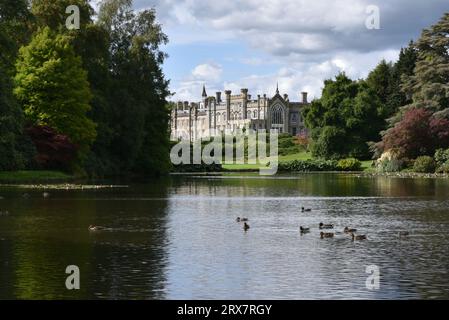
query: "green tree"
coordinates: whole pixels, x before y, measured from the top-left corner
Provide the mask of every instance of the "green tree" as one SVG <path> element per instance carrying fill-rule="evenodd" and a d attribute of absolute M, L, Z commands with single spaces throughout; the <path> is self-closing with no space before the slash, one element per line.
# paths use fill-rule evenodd
<path fill-rule="evenodd" d="M 406 77 L 403 87 L 404 92 L 413 99 L 412 103 L 406 106 L 406 108 L 421 107 L 431 110 L 432 112 L 442 114 L 447 116 L 449 113 L 449 13 L 446 13 L 438 23 L 428 29 L 424 29 L 420 38 L 416 43 L 415 47 L 417 51 L 417 60 L 413 75 Z"/>
<path fill-rule="evenodd" d="M 169 152 L 168 129 L 169 112 L 166 106 L 166 99 L 169 94 L 168 87 L 168 82 L 164 77 L 161 66 L 166 56 L 158 47 L 167 42 L 167 37 L 162 31 L 160 25 L 156 23 L 156 15 L 154 10 L 146 10 L 136 13 L 132 10 L 132 1 L 122 0 L 109 0 L 102 3 L 97 24 L 106 31 L 109 36 L 109 48 L 108 69 L 110 73 L 106 109 L 107 113 L 93 112 L 94 119 L 100 124 L 102 129 L 101 138 L 94 146 L 91 159 L 92 171 L 98 171 L 98 167 L 108 167 L 122 173 L 131 171 L 155 174 L 167 171 L 169 162 L 168 156 Z"/>
<path fill-rule="evenodd" d="M 48 26 L 37 31 L 29 45 L 21 48 L 16 66 L 15 87 L 14 92 L 18 100 L 22 104 L 27 120 L 35 124 L 47 125 L 68 136 L 79 148 L 80 160 L 86 154 L 96 135 L 95 124 L 85 115 L 90 109 L 89 101 L 91 97 L 86 72 L 82 69 L 81 60 L 75 53 L 70 41 L 70 37 L 53 32 Z"/>
<path fill-rule="evenodd" d="M 369 158 L 368 141 L 379 141 L 379 132 L 385 125 L 385 111 L 374 90 L 369 87 L 364 81 L 352 81 L 343 72 L 333 80 L 326 80 L 321 98 L 312 102 L 310 106 L 304 109 L 305 124 L 312 130 L 312 152 L 314 156 L 326 158 L 343 158 L 348 157 Z"/>
<path fill-rule="evenodd" d="M 0 0 L 0 170 L 11 170 L 23 168 L 33 155 L 25 152 L 28 146 L 27 140 L 25 141 L 22 129 L 23 125 L 23 115 L 20 107 L 15 100 L 12 93 L 13 87 L 12 82 L 12 78 L 14 71 L 14 64 L 19 46 L 26 41 L 27 35 L 27 25 L 30 20 L 30 15 L 27 8 L 27 4 L 25 0 L 10 1 L 8 0 Z"/>

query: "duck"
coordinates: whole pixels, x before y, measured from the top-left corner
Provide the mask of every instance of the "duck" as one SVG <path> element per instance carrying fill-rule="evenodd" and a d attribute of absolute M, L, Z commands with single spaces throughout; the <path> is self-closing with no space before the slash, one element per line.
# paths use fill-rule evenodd
<path fill-rule="evenodd" d="M 243 218 L 237 217 L 236 222 L 247 222 L 250 220 L 247 218 Z"/>
<path fill-rule="evenodd" d="M 322 221 L 319 225 L 319 229 L 333 229 L 334 227 L 334 225 L 332 224 L 323 224 Z"/>
<path fill-rule="evenodd" d="M 354 233 L 358 230 L 357 229 L 349 228 L 350 227 L 345 227 L 344 229 L 344 233 Z"/>
<path fill-rule="evenodd" d="M 367 236 L 365 235 L 356 235 L 353 233 L 351 233 L 352 239 L 352 241 L 357 240 L 367 240 Z"/>
<path fill-rule="evenodd" d="M 302 233 L 306 233 L 310 232 L 310 228 L 307 228 L 300 226 L 300 232 Z"/>
<path fill-rule="evenodd" d="M 43 198 L 49 198 L 50 197 L 50 193 L 46 192 L 45 192 L 41 195 L 43 195 Z"/>
<path fill-rule="evenodd" d="M 107 229 L 104 227 L 92 225 L 91 224 L 88 228 L 89 231 L 93 231 L 93 232 L 97 231 L 101 231 Z"/>
<path fill-rule="evenodd" d="M 400 231 L 399 233 L 399 237 L 404 237 L 409 236 L 409 232 L 407 231 Z"/>
<path fill-rule="evenodd" d="M 321 239 L 328 238 L 332 238 L 334 237 L 334 233 L 329 233 L 322 232 L 320 233 L 320 237 Z"/>
<path fill-rule="evenodd" d="M 307 209 L 303 207 L 301 209 L 302 212 L 310 212 L 313 210 L 308 208 Z"/>
<path fill-rule="evenodd" d="M 244 231 L 246 231 L 250 229 L 250 226 L 245 222 L 243 227 Z"/>

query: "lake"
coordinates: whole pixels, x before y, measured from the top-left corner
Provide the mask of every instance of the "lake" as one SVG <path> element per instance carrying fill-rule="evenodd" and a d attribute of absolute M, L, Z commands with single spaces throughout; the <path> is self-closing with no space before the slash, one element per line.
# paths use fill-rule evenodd
<path fill-rule="evenodd" d="M 0 187 L 0 211 L 9 212 L 0 216 L 0 299 L 326 299 L 449 299 L 449 180 L 375 177 L 361 177 L 351 174 L 323 174 L 267 176 L 230 174 L 222 176 L 178 176 L 146 183 L 128 183 L 128 187 L 76 190 L 47 190 L 51 197 L 43 198 L 43 190 Z M 65 286 L 67 265 L 77 265 L 80 271 L 80 290 L 67 290 Z M 379 289 L 367 288 L 367 266 L 373 265 L 380 271 Z M 335 224 L 335 238 L 320 239 L 319 222 Z M 369 239 L 363 241 L 353 241 L 342 229 L 347 226 L 355 228 Z M 246 232 L 236 220 L 237 216 L 249 218 L 250 229 Z M 88 225 L 99 225 L 109 228 L 103 231 L 88 232 Z M 299 232 L 299 225 L 311 227 L 311 232 L 302 236 Z M 399 238 L 399 231 L 409 231 L 409 236 Z M 312 208 L 311 212 L 301 212 L 301 207 Z"/>

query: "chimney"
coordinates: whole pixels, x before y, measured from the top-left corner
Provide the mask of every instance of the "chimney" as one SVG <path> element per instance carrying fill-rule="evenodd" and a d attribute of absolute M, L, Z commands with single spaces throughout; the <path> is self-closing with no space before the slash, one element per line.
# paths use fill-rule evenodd
<path fill-rule="evenodd" d="M 247 111 L 248 93 L 248 89 L 244 88 L 246 89 L 241 89 L 241 92 L 243 96 L 243 109 L 242 111 L 243 115 L 243 119 L 247 119 Z"/>
<path fill-rule="evenodd" d="M 308 102 L 308 94 L 309 93 L 305 92 L 300 93 L 302 94 L 302 100 L 303 104 L 307 104 Z"/>
<path fill-rule="evenodd" d="M 216 100 L 217 104 L 221 103 L 221 92 L 216 92 Z"/>
<path fill-rule="evenodd" d="M 284 94 L 283 97 L 286 102 L 288 99 L 288 94 Z"/>
<path fill-rule="evenodd" d="M 231 95 L 232 91 L 231 90 L 227 90 L 225 91 L 226 99 L 226 119 L 230 119 L 231 103 Z"/>

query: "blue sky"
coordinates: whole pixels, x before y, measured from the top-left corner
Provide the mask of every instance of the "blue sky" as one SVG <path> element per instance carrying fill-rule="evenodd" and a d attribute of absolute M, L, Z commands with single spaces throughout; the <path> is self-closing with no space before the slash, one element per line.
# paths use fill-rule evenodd
<path fill-rule="evenodd" d="M 410 40 L 419 37 L 422 29 L 433 24 L 449 10 L 449 2 L 445 0 L 391 0 L 387 1 L 371 0 L 248 0 L 244 1 L 230 0 L 134 0 L 134 8 L 139 9 L 154 7 L 164 31 L 171 41 L 164 49 L 169 55 L 164 66 L 166 77 L 171 80 L 171 91 L 175 93 L 171 100 L 200 100 L 201 88 L 205 84 L 209 95 L 229 89 L 236 93 L 245 86 L 254 95 L 266 93 L 273 96 L 277 81 L 282 92 L 289 94 L 291 100 L 299 100 L 300 91 L 308 91 L 311 97 L 319 97 L 324 80 L 344 71 L 354 79 L 364 77 L 381 59 L 396 60 L 401 47 L 406 46 Z M 369 5 L 377 5 L 380 11 L 380 30 L 368 30 L 365 23 L 370 14 L 366 11 Z"/>

